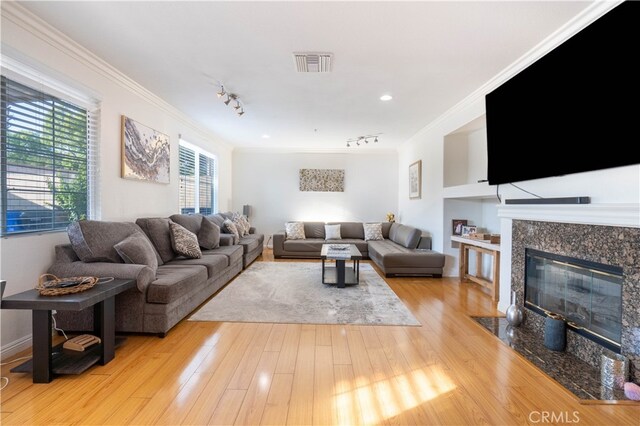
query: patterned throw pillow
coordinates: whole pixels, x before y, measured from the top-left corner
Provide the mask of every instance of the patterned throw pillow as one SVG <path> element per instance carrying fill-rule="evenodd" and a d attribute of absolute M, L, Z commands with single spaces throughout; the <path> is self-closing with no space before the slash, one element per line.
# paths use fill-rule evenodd
<path fill-rule="evenodd" d="M 201 258 L 202 256 L 201 250 L 198 241 L 197 236 L 182 226 L 170 220 L 169 224 L 171 236 L 171 241 L 173 249 L 177 254 L 190 258 Z"/>
<path fill-rule="evenodd" d="M 240 236 L 240 235 L 239 231 L 236 225 L 233 221 L 229 219 L 225 219 L 223 223 L 224 226 L 227 232 L 234 235 L 234 244 L 238 244 Z"/>
<path fill-rule="evenodd" d="M 286 239 L 294 240 L 305 239 L 304 224 L 301 222 L 289 222 L 285 224 L 285 229 Z"/>
<path fill-rule="evenodd" d="M 365 241 L 378 240 L 383 240 L 382 227 L 382 223 L 363 223 L 364 231 L 364 235 Z"/>
<path fill-rule="evenodd" d="M 243 215 L 238 213 L 234 213 L 232 220 L 236 226 L 238 230 L 239 236 L 244 236 L 249 235 L 250 224 L 249 223 L 247 218 Z"/>
<path fill-rule="evenodd" d="M 340 224 L 335 224 L 333 225 L 325 225 L 325 239 L 328 240 L 332 240 L 341 239 Z"/>

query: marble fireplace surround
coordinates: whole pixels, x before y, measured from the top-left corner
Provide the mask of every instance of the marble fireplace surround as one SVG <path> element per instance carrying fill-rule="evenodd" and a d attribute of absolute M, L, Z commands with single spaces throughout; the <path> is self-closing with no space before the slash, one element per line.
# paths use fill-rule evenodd
<path fill-rule="evenodd" d="M 606 212 L 599 206 L 567 206 L 545 207 L 535 206 L 523 207 L 501 206 L 499 213 L 502 219 L 503 243 L 510 247 L 510 263 L 501 268 L 501 277 L 507 271 L 510 279 L 503 280 L 506 288 L 501 289 L 501 302 L 499 307 L 504 311 L 505 301 L 503 296 L 511 289 L 515 290 L 518 304 L 523 305 L 524 297 L 524 280 L 525 248 L 533 248 L 542 251 L 623 267 L 623 303 L 621 353 L 630 359 L 632 380 L 640 383 L 640 214 L 637 205 L 613 206 L 612 212 Z M 567 334 L 567 351 L 591 365 L 599 368 L 603 347 L 592 341 L 568 329 Z M 525 319 L 521 327 L 526 331 L 543 335 L 544 317 L 525 308 Z M 504 233 L 509 236 L 505 242 Z M 557 223 L 553 218 L 560 218 Z M 503 265 L 508 260 L 503 258 Z"/>

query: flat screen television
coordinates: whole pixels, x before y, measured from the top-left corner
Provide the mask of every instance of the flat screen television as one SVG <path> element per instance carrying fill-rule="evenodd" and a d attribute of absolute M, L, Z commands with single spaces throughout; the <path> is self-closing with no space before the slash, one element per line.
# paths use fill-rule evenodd
<path fill-rule="evenodd" d="M 491 185 L 632 165 L 640 163 L 640 68 L 637 64 L 640 57 L 640 2 L 627 1 L 615 7 L 538 60 L 486 95 L 487 148 L 488 152 L 488 180 Z"/>

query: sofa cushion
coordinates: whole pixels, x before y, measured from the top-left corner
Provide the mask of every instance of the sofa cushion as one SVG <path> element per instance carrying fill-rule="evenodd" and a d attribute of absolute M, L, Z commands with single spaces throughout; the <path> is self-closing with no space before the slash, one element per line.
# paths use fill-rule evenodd
<path fill-rule="evenodd" d="M 226 233 L 226 231 L 223 224 L 225 219 L 221 214 L 214 214 L 212 215 L 208 215 L 204 217 L 208 219 L 214 223 L 220 228 L 221 228 L 221 232 Z"/>
<path fill-rule="evenodd" d="M 246 254 L 258 248 L 263 243 L 264 237 L 262 234 L 249 234 L 240 238 L 239 243 L 243 248 L 243 252 Z"/>
<path fill-rule="evenodd" d="M 287 240 L 302 240 L 306 238 L 304 226 L 303 222 L 286 222 L 285 225 L 285 232 Z"/>
<path fill-rule="evenodd" d="M 202 253 L 204 257 L 210 255 L 223 255 L 227 257 L 229 265 L 233 265 L 234 264 L 242 261 L 243 251 L 242 246 L 236 245 L 230 245 L 228 246 L 221 246 L 215 249 L 211 250 L 204 250 Z"/>
<path fill-rule="evenodd" d="M 136 224 L 129 222 L 114 222 L 91 220 L 80 220 L 69 225 L 67 229 L 67 233 L 72 246 L 78 257 L 85 262 L 108 262 L 123 263 L 123 260 L 113 246 L 135 233 L 140 232 L 140 228 Z"/>
<path fill-rule="evenodd" d="M 143 232 L 140 231 L 133 234 L 113 246 L 125 263 L 146 265 L 150 267 L 155 273 L 158 267 L 157 255 L 151 243 Z"/>
<path fill-rule="evenodd" d="M 199 265 L 207 267 L 207 275 L 209 279 L 220 274 L 229 264 L 229 258 L 222 254 L 210 254 L 208 255 L 204 255 L 200 258 L 191 258 L 179 257 L 165 264 L 170 266 L 175 265 Z"/>
<path fill-rule="evenodd" d="M 341 228 L 341 235 L 343 239 L 360 239 L 364 240 L 364 233 L 363 224 L 360 222 L 340 222 Z"/>
<path fill-rule="evenodd" d="M 237 244 L 239 240 L 240 236 L 240 232 L 237 227 L 235 223 L 231 220 L 229 219 L 225 219 L 224 223 L 223 221 L 224 228 L 226 231 L 234 236 L 234 244 Z"/>
<path fill-rule="evenodd" d="M 326 224 L 325 227 L 325 239 L 330 240 L 335 240 L 342 239 L 341 234 L 341 225 L 339 224 Z"/>
<path fill-rule="evenodd" d="M 140 218 L 136 220 L 136 222 L 144 232 L 148 236 L 162 260 L 159 264 L 169 261 L 176 257 L 176 255 L 172 247 L 169 225 L 170 219 L 166 218 Z"/>
<path fill-rule="evenodd" d="M 412 249 L 416 248 L 422 233 L 419 229 L 405 225 L 393 223 L 390 229 L 389 234 L 389 239 L 396 243 L 401 245 L 407 248 Z"/>
<path fill-rule="evenodd" d="M 197 235 L 200 230 L 203 217 L 201 214 L 176 214 L 169 216 L 169 219 L 179 225 L 180 225 L 191 232 Z"/>
<path fill-rule="evenodd" d="M 393 222 L 383 222 L 382 225 L 382 234 L 384 239 L 388 239 L 389 237 L 389 232 Z"/>
<path fill-rule="evenodd" d="M 171 236 L 172 249 L 178 254 L 189 258 L 200 259 L 202 255 L 196 234 L 195 234 L 182 226 L 170 220 L 169 224 Z"/>
<path fill-rule="evenodd" d="M 283 244 L 285 250 L 291 252 L 317 252 L 319 257 L 322 245 L 325 244 L 325 240 L 316 238 L 308 238 L 303 240 L 285 240 Z"/>
<path fill-rule="evenodd" d="M 305 238 L 318 238 L 325 239 L 325 222 L 305 222 L 303 223 Z"/>
<path fill-rule="evenodd" d="M 364 235 L 364 241 L 383 240 L 384 238 L 382 232 L 382 223 L 363 223 Z"/>
<path fill-rule="evenodd" d="M 220 243 L 220 227 L 213 222 L 207 218 L 203 218 L 201 225 L 200 230 L 197 235 L 200 246 L 205 249 L 214 249 L 218 247 Z"/>
<path fill-rule="evenodd" d="M 207 285 L 207 267 L 200 265 L 165 265 L 159 267 L 156 274 L 156 279 L 150 283 L 147 289 L 147 302 L 152 303 L 168 304 L 178 299 L 186 294 L 193 292 L 196 288 Z"/>

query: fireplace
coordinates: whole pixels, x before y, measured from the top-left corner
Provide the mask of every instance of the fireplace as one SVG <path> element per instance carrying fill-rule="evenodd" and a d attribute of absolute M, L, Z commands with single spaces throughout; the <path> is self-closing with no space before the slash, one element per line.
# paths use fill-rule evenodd
<path fill-rule="evenodd" d="M 608 348 L 629 358 L 632 381 L 640 382 L 640 298 L 640 227 L 630 227 L 513 219 L 511 225 L 510 288 L 515 291 L 517 303 L 524 307 L 525 317 L 521 325 L 522 331 L 542 339 L 544 332 L 544 316 L 539 313 L 549 311 L 563 315 L 575 325 L 568 329 L 565 351 L 599 369 L 602 353 Z M 562 280 L 557 277 L 568 278 L 553 290 L 550 284 Z M 536 283 L 532 283 L 527 273 L 534 275 Z M 530 288 L 526 289 L 525 280 Z"/>
<path fill-rule="evenodd" d="M 525 307 L 543 316 L 549 312 L 562 315 L 565 319 L 569 328 L 581 335 L 617 353 L 621 351 L 622 313 L 622 293 L 623 271 L 620 267 L 528 248 L 525 251 Z"/>

